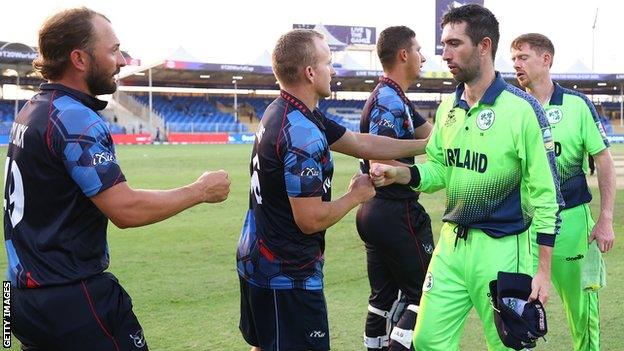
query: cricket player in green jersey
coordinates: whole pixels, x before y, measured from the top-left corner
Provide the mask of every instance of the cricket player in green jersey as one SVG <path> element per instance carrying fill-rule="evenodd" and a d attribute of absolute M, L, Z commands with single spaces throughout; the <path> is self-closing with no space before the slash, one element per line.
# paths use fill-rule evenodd
<path fill-rule="evenodd" d="M 555 50 L 551 41 L 542 34 L 530 33 L 519 36 L 511 43 L 511 54 L 517 79 L 521 86 L 538 100 L 544 108 L 550 124 L 555 147 L 556 163 L 565 206 L 561 213 L 561 228 L 552 257 L 552 281 L 563 302 L 575 350 L 600 350 L 600 339 L 598 297 L 597 293 L 581 285 L 581 269 L 584 264 L 601 264 L 600 260 L 593 262 L 586 262 L 588 247 L 595 240 L 601 252 L 609 252 L 614 242 L 613 219 L 615 188 L 615 172 L 606 135 L 593 105 L 586 96 L 576 91 L 564 88 L 552 81 L 550 73 Z M 598 185 L 601 197 L 601 208 L 598 221 L 594 224 L 588 204 L 592 198 L 585 176 L 588 166 L 588 154 L 594 157 L 597 167 Z"/>
<path fill-rule="evenodd" d="M 537 231 L 536 240 L 539 247 L 539 267 L 533 279 L 530 300 L 547 301 L 550 285 L 550 259 L 559 225 L 558 213 L 561 200 L 555 166 L 554 145 L 544 111 L 532 96 L 506 83 L 494 69 L 494 59 L 499 38 L 498 21 L 490 11 L 478 5 L 471 4 L 451 9 L 443 16 L 442 29 L 443 57 L 455 79 L 459 82 L 454 95 L 444 100 L 437 111 L 434 130 L 426 149 L 428 161 L 411 167 L 374 164 L 371 168 L 371 176 L 376 186 L 398 183 L 411 185 L 417 190 L 430 193 L 446 187 L 446 205 L 440 237 L 426 275 L 413 341 L 415 350 L 458 350 L 463 326 L 471 308 L 475 307 L 483 324 L 488 350 L 507 350 L 500 340 L 494 323 L 488 285 L 500 271 L 523 273 L 532 273 L 532 257 L 528 231 L 532 221 Z"/>

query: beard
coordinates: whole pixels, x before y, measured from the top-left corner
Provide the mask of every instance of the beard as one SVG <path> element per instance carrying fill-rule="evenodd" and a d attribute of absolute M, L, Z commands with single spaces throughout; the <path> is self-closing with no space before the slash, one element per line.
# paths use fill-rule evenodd
<path fill-rule="evenodd" d="M 93 95 L 102 95 L 111 94 L 115 92 L 117 88 L 117 83 L 113 78 L 113 74 L 108 74 L 101 69 L 99 65 L 94 62 L 94 64 L 90 66 L 89 70 L 86 76 L 86 83 L 89 90 Z"/>
<path fill-rule="evenodd" d="M 467 64 L 463 67 L 458 67 L 459 71 L 454 77 L 455 80 L 460 83 L 470 82 L 480 76 L 481 70 L 480 71 L 479 57 L 476 49 L 473 54 L 470 58 Z"/>

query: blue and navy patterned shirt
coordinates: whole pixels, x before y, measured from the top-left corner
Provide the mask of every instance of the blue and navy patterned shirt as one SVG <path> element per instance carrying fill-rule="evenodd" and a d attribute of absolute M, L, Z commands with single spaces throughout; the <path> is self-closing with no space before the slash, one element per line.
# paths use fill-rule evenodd
<path fill-rule="evenodd" d="M 283 90 L 280 96 L 267 107 L 255 138 L 250 165 L 251 182 L 250 205 L 246 215 L 237 250 L 237 266 L 239 275 L 252 284 L 265 288 L 318 290 L 323 288 L 324 230 L 310 235 L 302 232 L 295 222 L 288 197 L 321 197 L 322 201 L 331 201 L 331 183 L 333 172 L 333 162 L 329 146 L 344 135 L 345 128 L 328 119 L 318 110 L 310 111 L 301 101 Z"/>
<path fill-rule="evenodd" d="M 104 271 L 108 267 L 109 259 L 106 240 L 107 219 L 89 198 L 126 179 L 116 161 L 114 146 L 107 126 L 97 111 L 105 108 L 106 102 L 59 84 L 42 84 L 40 92 L 31 99 L 17 115 L 11 131 L 5 170 L 5 199 L 4 214 L 5 244 L 8 255 L 8 276 L 14 286 L 21 288 L 32 288 L 70 283 L 81 280 Z"/>
<path fill-rule="evenodd" d="M 401 87 L 388 77 L 380 77 L 379 82 L 369 97 L 362 112 L 360 124 L 360 132 L 384 136 L 399 139 L 414 139 L 414 129 L 424 124 L 426 120 L 416 111 L 413 105 L 405 95 Z M 393 184 L 388 186 L 381 187 L 376 189 L 376 197 L 380 198 L 397 199 L 416 198 L 419 194 L 406 185 Z M 370 167 L 369 160 L 362 160 L 360 166 L 362 173 L 368 174 Z M 398 158 L 397 161 L 410 165 L 414 165 L 414 157 Z"/>

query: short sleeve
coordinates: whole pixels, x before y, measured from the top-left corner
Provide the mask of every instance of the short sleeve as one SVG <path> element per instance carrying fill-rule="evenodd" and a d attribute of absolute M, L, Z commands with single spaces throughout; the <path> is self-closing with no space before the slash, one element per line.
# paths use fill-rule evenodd
<path fill-rule="evenodd" d="M 323 118 L 325 130 L 325 134 L 328 144 L 330 145 L 338 140 L 344 135 L 346 131 L 345 127 L 330 119 L 325 117 Z"/>
<path fill-rule="evenodd" d="M 318 128 L 310 125 L 309 127 L 292 128 L 284 133 L 290 133 L 287 137 L 283 138 L 285 145 L 283 145 L 285 151 L 283 161 L 285 185 L 287 193 L 289 197 L 316 197 L 324 195 L 323 186 L 323 166 L 329 159 L 329 150 L 327 142 Z"/>
<path fill-rule="evenodd" d="M 124 176 L 117 162 L 114 146 L 109 130 L 99 115 L 83 106 L 82 108 L 68 109 L 60 113 L 52 130 L 52 135 L 54 151 L 61 159 L 68 173 L 87 197 L 91 197 L 125 180 Z"/>

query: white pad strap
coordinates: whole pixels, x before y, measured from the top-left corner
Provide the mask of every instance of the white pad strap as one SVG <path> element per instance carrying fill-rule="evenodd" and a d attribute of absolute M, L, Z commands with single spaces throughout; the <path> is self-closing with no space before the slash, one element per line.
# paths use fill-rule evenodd
<path fill-rule="evenodd" d="M 411 330 L 406 330 L 395 326 L 392 331 L 390 338 L 391 339 L 399 343 L 409 350 L 411 346 L 413 337 L 413 331 Z"/>
<path fill-rule="evenodd" d="M 364 346 L 368 348 L 375 349 L 380 349 L 389 345 L 389 339 L 388 335 L 386 335 L 375 337 L 368 337 L 364 334 Z"/>
<path fill-rule="evenodd" d="M 369 304 L 368 307 L 368 311 L 384 318 L 388 318 L 389 314 L 389 312 L 377 308 Z"/>
<path fill-rule="evenodd" d="M 411 304 L 409 305 L 408 305 L 406 309 L 411 311 L 417 314 L 418 314 L 419 310 L 419 306 L 417 305 Z"/>

